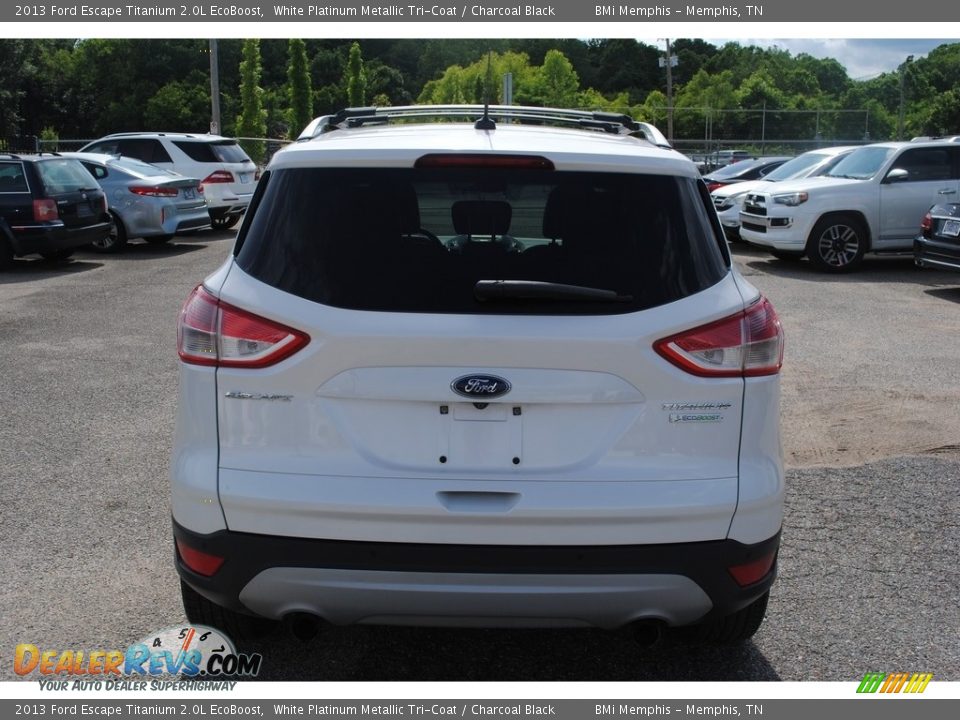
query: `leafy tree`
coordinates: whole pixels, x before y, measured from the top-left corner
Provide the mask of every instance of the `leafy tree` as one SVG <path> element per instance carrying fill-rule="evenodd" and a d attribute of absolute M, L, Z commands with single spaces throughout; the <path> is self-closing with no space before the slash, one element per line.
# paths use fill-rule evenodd
<path fill-rule="evenodd" d="M 210 101 L 209 90 L 201 80 L 192 75 L 188 80 L 168 83 L 159 89 L 147 102 L 144 111 L 144 126 L 163 130 L 174 130 L 186 132 L 207 132 L 210 120 Z"/>
<path fill-rule="evenodd" d="M 347 91 L 348 104 L 353 107 L 362 107 L 365 103 L 367 81 L 359 43 L 354 42 L 350 48 L 346 71 L 345 83 Z"/>
<path fill-rule="evenodd" d="M 241 112 L 237 119 L 237 135 L 242 138 L 264 138 L 267 130 L 266 120 L 267 116 L 262 103 L 263 91 L 260 85 L 261 73 L 261 59 L 258 39 L 253 38 L 243 41 L 243 59 L 240 64 L 240 84 Z M 262 161 L 265 151 L 264 141 L 247 139 L 239 142 L 254 162 L 258 163 Z"/>
<path fill-rule="evenodd" d="M 559 50 L 549 50 L 546 55 L 537 75 L 535 91 L 541 104 L 548 107 L 568 108 L 576 105 L 577 94 L 579 90 L 579 79 L 569 60 Z"/>
<path fill-rule="evenodd" d="M 313 101 L 305 42 L 301 39 L 294 38 L 289 40 L 288 88 L 290 105 L 289 118 L 289 137 L 294 140 L 306 125 L 313 119 Z"/>

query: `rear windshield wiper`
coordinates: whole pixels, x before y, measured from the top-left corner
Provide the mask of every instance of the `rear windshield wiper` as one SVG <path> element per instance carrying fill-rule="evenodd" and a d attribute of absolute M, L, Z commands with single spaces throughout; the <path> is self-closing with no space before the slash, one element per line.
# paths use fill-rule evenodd
<path fill-rule="evenodd" d="M 474 287 L 474 296 L 478 301 L 513 300 L 583 301 L 606 302 L 633 302 L 633 296 L 620 294 L 613 290 L 548 282 L 521 280 L 479 280 Z"/>

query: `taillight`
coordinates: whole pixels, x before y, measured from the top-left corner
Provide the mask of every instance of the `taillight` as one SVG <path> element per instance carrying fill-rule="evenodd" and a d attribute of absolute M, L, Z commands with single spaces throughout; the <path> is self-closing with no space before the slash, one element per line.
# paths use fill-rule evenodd
<path fill-rule="evenodd" d="M 54 221 L 59 219 L 59 214 L 56 201 L 47 197 L 46 199 L 37 199 L 33 200 L 33 206 L 34 222 Z"/>
<path fill-rule="evenodd" d="M 784 338 L 781 325 L 772 305 L 767 299 L 762 298 L 745 310 L 724 319 L 659 340 L 653 345 L 656 352 L 676 366 L 694 375 L 705 377 L 745 377 L 771 375 L 778 373 L 782 365 Z"/>
<path fill-rule="evenodd" d="M 254 178 L 255 181 L 259 181 L 259 180 L 261 176 L 261 170 L 258 166 L 255 171 Z"/>
<path fill-rule="evenodd" d="M 725 186 L 725 183 L 712 181 L 707 183 L 707 188 L 708 192 L 712 192 L 717 189 Z"/>
<path fill-rule="evenodd" d="M 932 235 L 932 226 L 933 222 L 931 213 L 927 212 L 921 220 L 920 227 L 923 237 L 929 239 Z"/>
<path fill-rule="evenodd" d="M 141 196 L 156 197 L 176 197 L 179 192 L 177 188 L 164 186 L 129 186 L 128 190 L 133 193 Z"/>
<path fill-rule="evenodd" d="M 223 170 L 217 170 L 212 173 L 202 180 L 202 184 L 230 183 L 234 183 L 234 177 L 229 171 Z"/>
<path fill-rule="evenodd" d="M 189 296 L 182 309 L 178 324 L 178 354 L 185 363 L 218 367 L 261 368 L 275 364 L 295 353 L 309 342 L 309 336 L 302 332 L 261 317 L 220 301 L 199 285 Z"/>

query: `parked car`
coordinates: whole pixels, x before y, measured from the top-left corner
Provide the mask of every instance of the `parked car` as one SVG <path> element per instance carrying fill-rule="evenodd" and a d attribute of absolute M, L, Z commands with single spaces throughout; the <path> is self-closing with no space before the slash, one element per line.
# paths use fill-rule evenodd
<path fill-rule="evenodd" d="M 78 161 L 51 152 L 37 155 L 0 153 L 0 269 L 8 268 L 14 257 L 36 254 L 51 260 L 62 260 L 72 255 L 76 248 L 100 241 L 109 234 L 111 226 L 105 195 L 94 179 Z"/>
<path fill-rule="evenodd" d="M 234 226 L 246 211 L 255 188 L 258 174 L 256 166 L 235 140 L 216 135 L 148 132 L 112 134 L 83 146 L 80 151 L 132 157 L 184 176 L 200 178 L 213 228 L 224 229 Z"/>
<path fill-rule="evenodd" d="M 639 627 L 648 636 L 663 626 L 685 626 L 695 638 L 739 642 L 758 630 L 775 573 L 784 491 L 778 420 L 782 330 L 771 304 L 736 271 L 705 187 L 693 163 L 672 149 L 656 128 L 621 115 L 526 107 L 416 106 L 351 109 L 313 121 L 297 142 L 272 157 L 228 261 L 189 294 L 179 320 L 180 393 L 171 470 L 173 530 L 186 617 L 242 637 L 256 619 L 287 620 L 303 635 L 327 623 Z"/>
<path fill-rule="evenodd" d="M 740 216 L 741 206 L 747 193 L 769 187 L 766 183 L 811 177 L 823 174 L 832 168 L 840 159 L 854 150 L 857 146 L 842 146 L 819 149 L 807 152 L 788 161 L 776 168 L 759 180 L 741 182 L 719 187 L 710 193 L 727 238 L 733 241 L 739 240 Z"/>
<path fill-rule="evenodd" d="M 708 154 L 705 159 L 705 166 L 709 172 L 725 167 L 729 165 L 754 158 L 749 151 L 727 149 L 729 150 L 721 150 Z"/>
<path fill-rule="evenodd" d="M 927 268 L 960 271 L 960 203 L 944 203 L 932 207 L 925 215 L 921 223 L 921 234 L 914 241 L 914 255 L 916 266 Z"/>
<path fill-rule="evenodd" d="M 805 254 L 818 268 L 830 272 L 848 272 L 859 267 L 866 252 L 909 251 L 913 248 L 917 220 L 932 205 L 957 195 L 960 183 L 960 144 L 942 141 L 880 143 L 864 146 L 849 154 L 823 176 L 778 184 L 771 189 L 748 193 L 741 214 L 741 237 L 748 242 L 767 248 L 777 257 L 798 259 Z"/>
<path fill-rule="evenodd" d="M 63 153 L 78 160 L 95 178 L 110 200 L 110 210 L 113 226 L 110 236 L 92 246 L 99 252 L 115 252 L 121 249 L 129 239 L 138 237 L 155 244 L 167 242 L 179 232 L 210 228 L 210 219 L 199 180 L 161 169 L 136 159 L 98 154 L 97 153 Z"/>
<path fill-rule="evenodd" d="M 790 159 L 786 156 L 771 156 L 747 160 L 743 160 L 726 166 L 707 174 L 703 178 L 707 185 L 708 192 L 712 192 L 721 187 L 732 184 L 761 179 Z"/>

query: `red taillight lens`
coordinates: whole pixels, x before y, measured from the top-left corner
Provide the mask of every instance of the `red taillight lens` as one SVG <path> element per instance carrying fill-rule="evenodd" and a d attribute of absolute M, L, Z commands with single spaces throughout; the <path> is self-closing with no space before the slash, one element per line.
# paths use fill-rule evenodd
<path fill-rule="evenodd" d="M 199 184 L 196 188 L 197 193 L 202 195 L 204 191 L 204 189 L 203 184 Z"/>
<path fill-rule="evenodd" d="M 195 549 L 189 546 L 177 538 L 176 543 L 177 550 L 180 557 L 183 562 L 189 569 L 198 574 L 209 577 L 216 573 L 220 568 L 224 562 L 224 558 L 206 553 Z"/>
<path fill-rule="evenodd" d="M 692 374 L 703 377 L 745 377 L 777 374 L 782 366 L 784 339 L 781 325 L 772 305 L 766 298 L 762 298 L 747 309 L 727 318 L 659 340 L 653 345 L 656 352 L 676 366 Z"/>
<path fill-rule="evenodd" d="M 932 234 L 932 224 L 933 222 L 931 213 L 927 212 L 924 216 L 921 221 L 920 227 L 922 234 L 923 238 L 931 238 Z"/>
<path fill-rule="evenodd" d="M 154 186 L 129 186 L 128 190 L 133 193 L 141 196 L 156 197 L 176 197 L 179 191 L 176 187 Z"/>
<path fill-rule="evenodd" d="M 178 355 L 186 363 L 219 367 L 261 368 L 275 364 L 295 353 L 309 342 L 309 335 L 219 301 L 199 285 L 189 296 L 182 309 L 178 325 Z"/>
<path fill-rule="evenodd" d="M 547 158 L 541 156 L 525 155 L 490 155 L 468 154 L 429 154 L 419 157 L 415 163 L 415 168 L 490 168 L 513 169 L 554 170 L 554 163 Z"/>
<path fill-rule="evenodd" d="M 729 567 L 728 570 L 738 584 L 743 587 L 757 582 L 767 576 L 771 570 L 776 556 L 776 551 L 772 551 L 755 561 L 739 565 Z"/>
<path fill-rule="evenodd" d="M 234 176 L 228 171 L 224 170 L 217 170 L 212 173 L 202 180 L 202 184 L 229 183 L 234 183 Z"/>
<path fill-rule="evenodd" d="M 707 183 L 707 188 L 708 192 L 712 192 L 717 189 L 726 185 L 722 182 L 714 182 L 716 181 Z"/>
<path fill-rule="evenodd" d="M 261 170 L 258 166 L 255 171 L 254 178 L 255 182 L 259 180 L 261 176 Z"/>
<path fill-rule="evenodd" d="M 33 200 L 33 206 L 34 222 L 40 222 L 51 221 L 59 219 L 59 212 L 55 200 L 49 198 L 45 199 L 37 199 Z"/>

